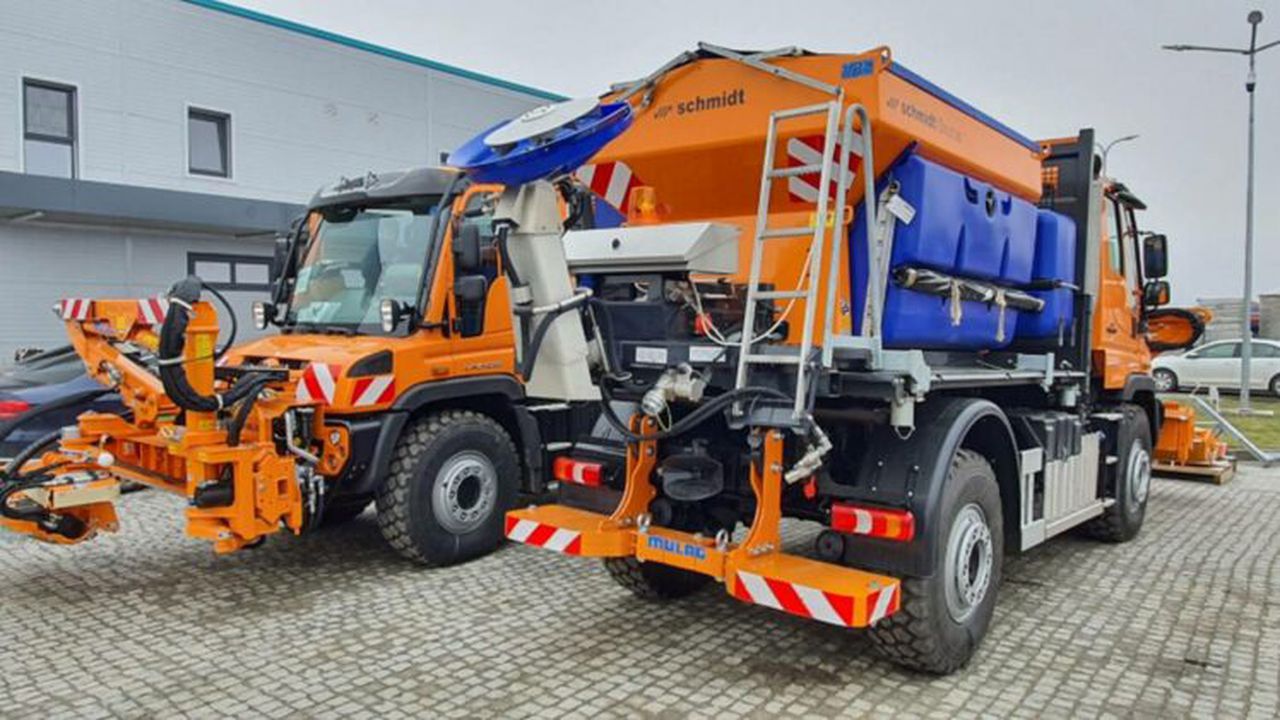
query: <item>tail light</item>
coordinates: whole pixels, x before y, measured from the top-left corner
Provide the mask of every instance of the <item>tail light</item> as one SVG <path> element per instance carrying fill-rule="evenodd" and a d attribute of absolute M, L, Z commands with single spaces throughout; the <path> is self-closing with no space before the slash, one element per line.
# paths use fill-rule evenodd
<path fill-rule="evenodd" d="M 905 542 L 912 541 L 915 531 L 914 515 L 909 511 L 878 508 L 841 503 L 834 503 L 831 508 L 831 528 L 839 532 Z"/>
<path fill-rule="evenodd" d="M 10 420 L 19 416 L 31 409 L 31 404 L 22 400 L 0 400 L 0 420 Z"/>
<path fill-rule="evenodd" d="M 561 482 L 597 487 L 601 484 L 603 473 L 603 466 L 599 463 L 576 460 L 562 455 L 554 460 L 552 469 L 554 478 Z"/>

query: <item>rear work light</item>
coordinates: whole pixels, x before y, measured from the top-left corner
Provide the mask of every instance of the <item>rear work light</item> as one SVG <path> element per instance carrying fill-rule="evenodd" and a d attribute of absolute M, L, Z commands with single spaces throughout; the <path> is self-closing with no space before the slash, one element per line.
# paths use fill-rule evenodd
<path fill-rule="evenodd" d="M 568 483 L 597 487 L 601 484 L 603 473 L 603 467 L 600 463 L 581 461 L 565 456 L 555 458 L 553 465 L 553 475 L 556 480 Z"/>
<path fill-rule="evenodd" d="M 0 420 L 9 420 L 15 418 L 31 409 L 30 403 L 20 400 L 0 400 Z"/>
<path fill-rule="evenodd" d="M 914 515 L 909 511 L 884 509 L 835 502 L 831 507 L 831 528 L 839 532 L 905 542 L 911 541 L 914 537 L 915 531 Z"/>

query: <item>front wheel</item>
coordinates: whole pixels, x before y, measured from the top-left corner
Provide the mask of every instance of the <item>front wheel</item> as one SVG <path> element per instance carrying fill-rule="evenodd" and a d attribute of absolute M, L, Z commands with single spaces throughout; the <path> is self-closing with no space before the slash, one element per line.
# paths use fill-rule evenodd
<path fill-rule="evenodd" d="M 1001 502 L 995 474 L 989 462 L 977 453 L 963 449 L 956 452 L 943 490 L 935 546 L 935 571 L 931 577 L 904 579 L 901 584 L 902 598 L 899 611 L 870 628 L 869 637 L 882 655 L 899 665 L 915 671 L 940 675 L 952 673 L 967 664 L 987 631 L 993 615 L 1002 570 L 1003 552 L 1003 530 Z"/>
<path fill-rule="evenodd" d="M 389 475 L 375 498 L 379 526 L 386 541 L 404 557 L 429 566 L 450 565 L 480 556 L 496 549 L 503 539 L 504 514 L 515 505 L 521 469 L 514 445 L 504 428 L 491 418 L 473 411 L 453 410 L 431 414 L 411 422 L 396 444 Z"/>
<path fill-rule="evenodd" d="M 1145 411 L 1136 404 L 1120 405 L 1121 418 L 1117 428 L 1117 460 L 1114 473 L 1113 503 L 1100 516 L 1084 526 L 1084 532 L 1094 538 L 1108 542 L 1125 542 L 1136 536 L 1143 525 L 1152 474 L 1152 437 L 1151 428 Z"/>
<path fill-rule="evenodd" d="M 1158 368 L 1153 371 L 1153 378 L 1157 391 L 1162 392 L 1172 392 L 1178 390 L 1178 380 L 1176 375 L 1173 371 L 1163 368 Z"/>
<path fill-rule="evenodd" d="M 1271 379 L 1268 386 L 1271 394 L 1275 397 L 1280 397 L 1280 373 Z"/>

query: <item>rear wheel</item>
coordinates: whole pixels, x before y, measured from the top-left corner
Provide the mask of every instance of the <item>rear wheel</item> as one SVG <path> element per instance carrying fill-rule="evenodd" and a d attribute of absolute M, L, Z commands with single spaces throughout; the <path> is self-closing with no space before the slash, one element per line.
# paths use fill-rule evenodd
<path fill-rule="evenodd" d="M 1109 542 L 1124 542 L 1138 535 L 1144 520 L 1152 473 L 1152 441 L 1150 424 L 1144 410 L 1137 405 L 1125 404 L 1120 407 L 1121 417 L 1117 429 L 1117 445 L 1118 460 L 1115 466 L 1115 472 L 1113 497 L 1115 501 L 1102 515 L 1084 526 L 1084 532 L 1094 538 Z"/>
<path fill-rule="evenodd" d="M 633 557 L 606 558 L 604 564 L 612 579 L 617 583 L 642 599 L 655 600 L 674 599 L 690 595 L 703 587 L 710 580 L 709 576 L 661 564 L 649 562 L 642 562 Z"/>
<path fill-rule="evenodd" d="M 502 426 L 487 416 L 472 411 L 452 410 L 427 415 L 410 423 L 396 444 L 389 475 L 376 497 L 378 524 L 386 541 L 404 557 L 431 566 L 447 565 L 478 557 L 494 550 L 502 542 L 504 514 L 515 505 L 521 471 L 514 444 Z"/>
<path fill-rule="evenodd" d="M 881 654 L 895 663 L 912 670 L 939 675 L 951 673 L 967 664 L 985 635 L 993 614 L 1003 564 L 1003 529 L 999 491 L 993 469 L 986 459 L 969 450 L 960 450 L 955 454 L 942 496 L 935 548 L 935 573 L 930 577 L 904 579 L 901 585 L 902 597 L 899 611 L 868 629 L 870 638 Z"/>
<path fill-rule="evenodd" d="M 1271 394 L 1276 397 L 1280 397 L 1280 373 L 1271 379 L 1268 386 Z"/>
<path fill-rule="evenodd" d="M 1153 371 L 1153 377 L 1157 390 L 1161 392 L 1172 392 L 1177 390 L 1178 386 L 1178 378 L 1174 372 L 1165 368 L 1158 368 Z"/>

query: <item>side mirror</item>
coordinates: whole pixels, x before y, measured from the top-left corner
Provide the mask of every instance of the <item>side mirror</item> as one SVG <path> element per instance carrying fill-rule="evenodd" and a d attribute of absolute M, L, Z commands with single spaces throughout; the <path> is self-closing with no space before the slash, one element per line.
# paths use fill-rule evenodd
<path fill-rule="evenodd" d="M 1167 237 L 1161 233 L 1144 236 L 1143 243 L 1143 274 L 1149 280 L 1162 278 L 1167 275 Z"/>
<path fill-rule="evenodd" d="M 463 223 L 453 240 L 453 249 L 456 273 L 462 275 L 474 272 L 482 267 L 482 256 L 480 230 L 475 223 Z"/>
<path fill-rule="evenodd" d="M 269 270 L 269 281 L 272 283 L 276 282 L 281 276 L 284 273 L 291 245 L 289 237 L 285 236 L 278 236 L 275 238 L 274 251 Z"/>
<path fill-rule="evenodd" d="M 1154 308 L 1163 306 L 1168 304 L 1170 300 L 1170 286 L 1168 282 L 1163 280 L 1150 280 L 1145 285 L 1143 289 L 1143 304 L 1147 307 Z"/>
<path fill-rule="evenodd" d="M 456 279 L 454 285 L 454 294 L 458 305 L 457 322 L 458 331 L 462 337 L 473 337 L 483 332 L 483 323 L 488 284 L 486 277 L 482 275 L 464 275 Z"/>
<path fill-rule="evenodd" d="M 457 278 L 454 287 L 454 293 L 460 305 L 471 304 L 483 302 L 487 294 L 487 279 L 482 275 L 466 275 Z"/>
<path fill-rule="evenodd" d="M 408 306 L 393 298 L 383 298 L 379 304 L 380 322 L 382 331 L 389 334 L 394 332 L 403 320 L 411 314 L 412 309 Z"/>

